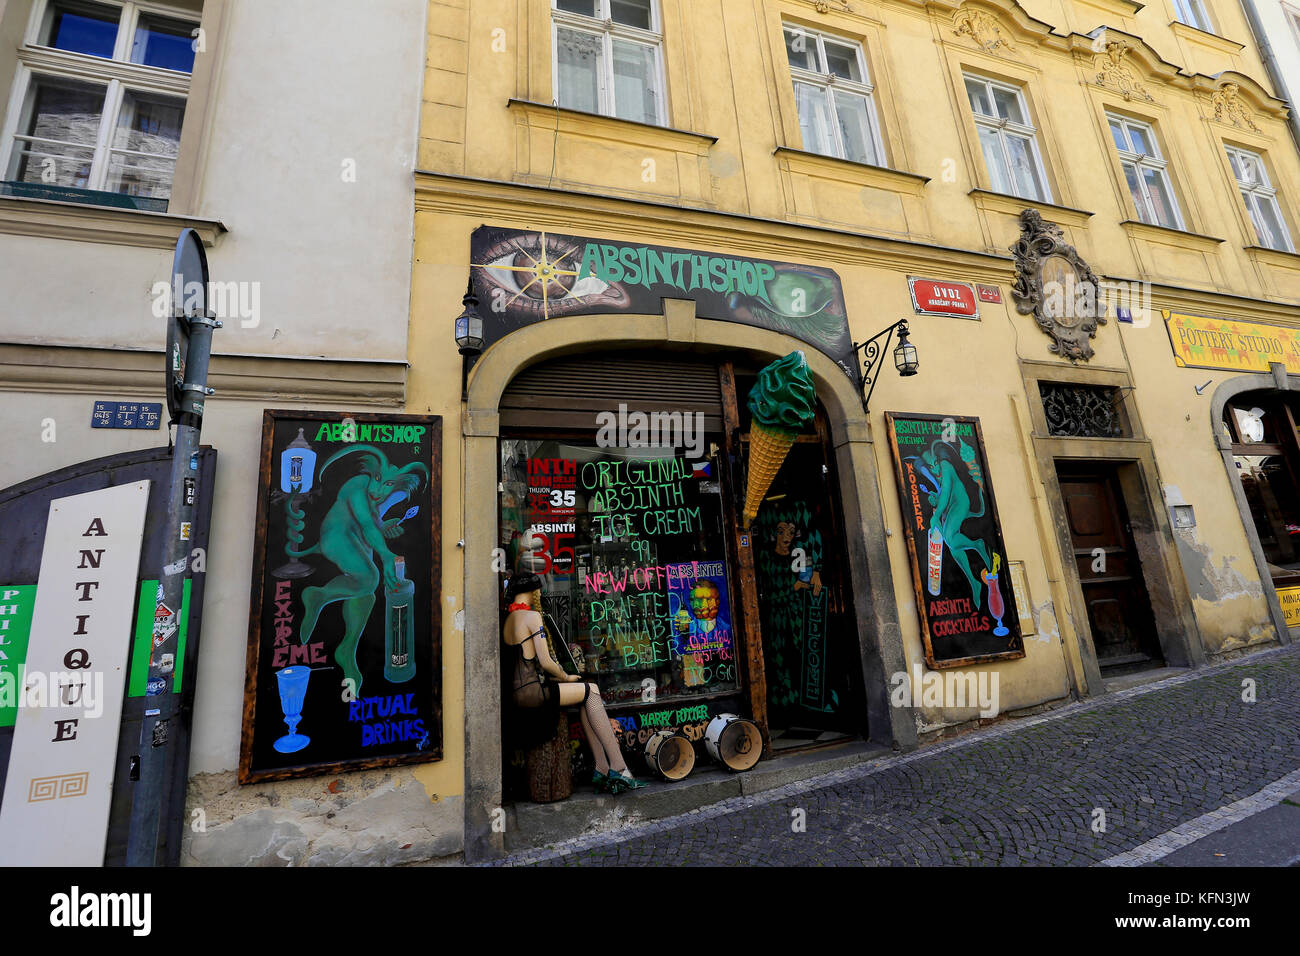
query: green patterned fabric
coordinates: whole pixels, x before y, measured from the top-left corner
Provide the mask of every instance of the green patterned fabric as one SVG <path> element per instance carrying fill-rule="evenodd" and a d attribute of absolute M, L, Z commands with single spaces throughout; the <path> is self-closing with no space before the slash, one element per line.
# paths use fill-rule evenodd
<path fill-rule="evenodd" d="M 802 548 L 804 552 L 805 572 L 822 571 L 824 550 L 821 532 L 814 526 L 818 523 L 816 513 L 805 500 L 788 498 L 763 505 L 751 528 L 754 537 L 755 559 L 768 689 L 768 706 L 774 710 L 800 707 L 799 683 L 803 659 L 802 624 L 806 602 L 811 595 L 811 591 L 793 589 L 800 575 L 793 568 L 794 556 L 777 554 L 777 526 L 786 521 L 798 529 L 791 549 Z"/>

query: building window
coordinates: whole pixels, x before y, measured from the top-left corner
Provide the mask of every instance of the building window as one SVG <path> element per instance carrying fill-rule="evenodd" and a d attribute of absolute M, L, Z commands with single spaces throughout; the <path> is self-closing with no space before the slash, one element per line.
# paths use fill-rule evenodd
<path fill-rule="evenodd" d="M 165 212 L 169 199 L 195 54 L 194 34 L 199 22 L 194 13 L 137 2 L 90 2 L 86 0 L 44 0 L 20 51 L 14 112 L 7 119 L 0 194 L 88 202 Z"/>
<path fill-rule="evenodd" d="M 1229 145 L 1226 150 L 1243 199 L 1255 229 L 1261 246 L 1291 253 L 1294 249 L 1276 198 L 1276 190 L 1271 186 L 1261 155 Z"/>
<path fill-rule="evenodd" d="M 1108 114 L 1107 118 L 1128 187 L 1141 222 L 1177 229 L 1182 229 L 1182 221 L 1168 176 L 1167 161 L 1162 157 L 1152 126 L 1124 117 Z"/>
<path fill-rule="evenodd" d="M 1213 33 L 1213 26 L 1210 20 L 1203 0 L 1174 0 L 1176 16 L 1178 21 L 1184 24 L 1208 33 Z"/>
<path fill-rule="evenodd" d="M 867 62 L 860 44 L 797 26 L 785 25 L 784 32 L 804 150 L 870 165 L 886 166 Z"/>
<path fill-rule="evenodd" d="M 1054 437 L 1084 437 L 1105 438 L 1130 437 L 1119 409 L 1122 398 L 1119 389 L 1112 386 L 1098 386 L 1045 382 L 1040 382 L 1039 387 L 1049 434 Z"/>
<path fill-rule="evenodd" d="M 553 0 L 554 60 L 557 101 L 561 107 L 655 125 L 665 124 L 667 116 L 662 63 L 662 32 L 656 0 Z"/>
<path fill-rule="evenodd" d="M 971 75 L 965 75 L 965 85 L 977 129 L 980 145 L 993 190 L 1000 193 L 1051 203 L 1052 199 L 1036 139 L 1036 129 L 1032 124 L 1022 91 L 1014 86 Z"/>

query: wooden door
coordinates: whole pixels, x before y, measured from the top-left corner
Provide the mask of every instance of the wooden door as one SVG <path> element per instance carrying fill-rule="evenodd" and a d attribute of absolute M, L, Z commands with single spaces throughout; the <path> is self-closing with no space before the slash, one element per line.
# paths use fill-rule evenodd
<path fill-rule="evenodd" d="M 1113 468 L 1083 468 L 1058 464 L 1058 476 L 1076 563 L 1099 665 L 1104 669 L 1162 662 L 1154 621 L 1117 476 Z"/>

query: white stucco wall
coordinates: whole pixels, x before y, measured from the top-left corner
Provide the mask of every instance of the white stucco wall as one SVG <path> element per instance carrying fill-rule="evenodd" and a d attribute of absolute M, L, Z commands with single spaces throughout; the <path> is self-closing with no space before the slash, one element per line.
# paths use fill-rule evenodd
<path fill-rule="evenodd" d="M 216 352 L 406 360 L 413 217 L 412 180 L 424 69 L 425 0 L 229 0 L 230 10 L 219 50 L 210 124 L 201 141 L 198 204 L 186 213 L 222 221 L 229 230 L 208 253 L 213 281 L 258 282 L 259 320 L 255 328 L 230 321 L 213 343 Z M 0 342 L 161 348 L 162 323 L 149 309 L 153 284 L 168 279 L 170 256 L 159 251 L 97 243 L 0 235 Z M 11 72 L 0 79 L 0 110 L 7 103 Z M 355 161 L 355 182 L 344 180 L 345 162 Z M 0 486 L 11 476 L 0 470 Z"/>

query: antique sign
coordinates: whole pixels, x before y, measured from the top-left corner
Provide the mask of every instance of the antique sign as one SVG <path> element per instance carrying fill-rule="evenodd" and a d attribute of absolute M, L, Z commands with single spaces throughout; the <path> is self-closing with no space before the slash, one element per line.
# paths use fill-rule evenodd
<path fill-rule="evenodd" d="M 853 381 L 857 381 L 842 289 L 837 273 L 825 268 L 675 248 L 482 226 L 471 237 L 471 275 L 484 323 L 484 339 L 487 346 L 523 326 L 561 316 L 611 314 L 660 314 L 664 298 L 694 299 L 699 317 L 740 323 L 777 331 L 797 338 L 831 357 Z"/>
<path fill-rule="evenodd" d="M 929 314 L 963 318 L 978 318 L 978 302 L 975 292 L 969 284 L 949 281 L 939 281 L 914 277 L 907 277 L 914 309 L 919 314 Z"/>
<path fill-rule="evenodd" d="M 137 579 L 150 482 L 140 481 L 53 500 L 50 505 L 11 750 L 0 812 L 0 866 L 102 866 L 104 862 Z"/>
<path fill-rule="evenodd" d="M 932 668 L 953 667 L 1024 656 L 1018 605 L 1007 571 L 1007 561 L 978 418 L 886 412 L 886 421 L 894 457 L 927 664 Z"/>
<path fill-rule="evenodd" d="M 1199 316 L 1163 310 L 1162 314 L 1174 353 L 1175 364 L 1180 367 L 1194 367 L 1268 373 L 1271 363 L 1282 363 L 1290 374 L 1300 374 L 1300 329 L 1272 325 Z"/>
<path fill-rule="evenodd" d="M 1038 325 L 1053 340 L 1048 350 L 1072 361 L 1087 360 L 1094 354 L 1089 340 L 1095 336 L 1098 324 L 1105 324 L 1105 304 L 1100 294 L 1098 279 L 1072 246 L 1066 243 L 1058 225 L 1044 221 L 1036 210 L 1026 209 L 1019 215 L 1023 234 L 1010 248 L 1016 260 L 1017 277 L 1011 293 L 1020 314 L 1033 315 Z"/>
<path fill-rule="evenodd" d="M 240 783 L 436 759 L 442 757 L 440 619 L 441 418 L 436 417 L 267 410 L 264 421 L 239 779 Z"/>

